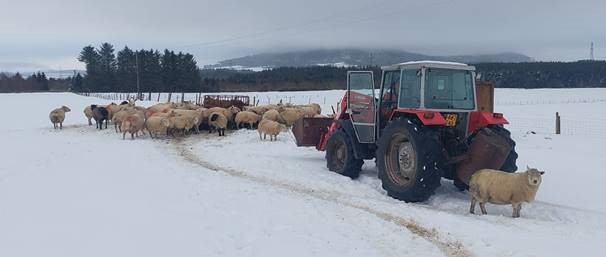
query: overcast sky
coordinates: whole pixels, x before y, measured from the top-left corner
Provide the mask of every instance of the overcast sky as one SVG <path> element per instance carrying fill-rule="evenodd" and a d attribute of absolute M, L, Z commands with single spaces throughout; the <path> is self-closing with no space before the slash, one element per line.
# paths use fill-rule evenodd
<path fill-rule="evenodd" d="M 606 1 L 559 1 L 537 0 L 518 1 L 460 0 L 396 0 L 392 1 L 368 0 L 212 0 L 154 0 L 68 0 L 62 1 L 0 0 L 0 70 L 16 67 L 60 68 L 64 69 L 83 68 L 75 59 L 83 46 L 108 41 L 120 49 L 127 45 L 132 48 L 171 49 L 193 53 L 200 65 L 211 64 L 219 60 L 257 53 L 295 49 L 352 47 L 359 48 L 393 48 L 428 54 L 461 54 L 494 53 L 510 51 L 522 53 L 539 60 L 576 60 L 589 58 L 589 42 L 595 42 L 595 55 L 597 59 L 606 59 Z"/>

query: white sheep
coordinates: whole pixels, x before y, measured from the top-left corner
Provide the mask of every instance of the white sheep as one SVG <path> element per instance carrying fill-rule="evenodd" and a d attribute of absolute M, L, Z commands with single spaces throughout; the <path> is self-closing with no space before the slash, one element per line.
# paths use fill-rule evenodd
<path fill-rule="evenodd" d="M 172 111 L 170 115 L 168 115 L 168 117 L 170 125 L 168 130 L 173 137 L 174 137 L 174 131 L 181 131 L 185 136 L 186 131 L 188 131 L 194 127 L 198 122 L 198 117 L 185 116 L 179 115 Z"/>
<path fill-rule="evenodd" d="M 56 128 L 62 129 L 62 123 L 64 122 L 65 118 L 65 113 L 71 111 L 71 109 L 65 106 L 62 106 L 62 107 L 52 110 L 49 115 L 49 118 L 52 123 L 54 127 L 54 129 L 58 129 Z M 56 125 L 59 124 L 59 126 Z"/>
<path fill-rule="evenodd" d="M 131 114 L 123 118 L 121 125 L 123 133 L 123 139 L 125 139 L 125 136 L 128 131 L 131 135 L 131 139 L 134 139 L 135 134 L 138 134 L 138 132 L 143 130 L 145 122 L 144 118 L 140 115 L 136 113 L 135 114 Z"/>
<path fill-rule="evenodd" d="M 479 202 L 482 214 L 487 214 L 485 207 L 485 203 L 502 204 L 511 204 L 513 209 L 512 217 L 516 218 L 520 216 L 521 206 L 523 202 L 532 202 L 541 183 L 544 172 L 536 169 L 527 167 L 526 172 L 511 173 L 495 170 L 487 169 L 483 169 L 476 172 L 471 177 L 469 190 L 472 196 L 471 200 L 470 213 L 475 213 L 475 203 Z"/>
<path fill-rule="evenodd" d="M 159 133 L 162 133 L 166 135 L 168 134 L 168 129 L 170 126 L 170 122 L 168 118 L 164 117 L 156 116 L 152 116 L 147 119 L 145 123 L 145 127 L 147 130 L 151 138 L 158 138 Z"/>
<path fill-rule="evenodd" d="M 91 126 L 92 124 L 93 112 L 91 108 L 91 105 L 87 105 L 89 106 L 86 106 L 83 112 L 84 112 L 85 116 L 88 120 L 88 125 Z"/>
<path fill-rule="evenodd" d="M 305 112 L 301 109 L 297 108 L 285 108 L 280 112 L 280 116 L 286 126 L 290 127 L 291 126 L 298 120 L 304 117 L 305 116 Z"/>
<path fill-rule="evenodd" d="M 281 123 L 285 123 L 284 122 L 281 117 L 279 112 L 277 110 L 273 109 L 267 111 L 263 114 L 262 119 L 266 119 L 274 121 Z"/>
<path fill-rule="evenodd" d="M 281 131 L 286 129 L 284 125 L 277 122 L 270 120 L 264 119 L 259 122 L 257 130 L 259 134 L 260 140 L 262 140 L 266 139 L 266 135 L 270 134 L 270 140 L 271 142 L 274 138 L 277 142 L 277 135 L 279 135 Z"/>
<path fill-rule="evenodd" d="M 220 137 L 225 135 L 225 129 L 227 128 L 228 120 L 226 116 L 221 112 L 212 112 L 209 116 L 208 121 L 210 128 L 209 133 L 213 133 L 213 130 L 217 130 Z"/>
<path fill-rule="evenodd" d="M 258 123 L 261 118 L 261 116 L 253 112 L 249 111 L 241 111 L 236 114 L 235 118 L 236 128 L 239 129 L 241 123 L 246 123 L 249 125 L 250 129 L 253 129 L 254 124 Z"/>
<path fill-rule="evenodd" d="M 176 109 L 172 111 L 175 113 L 181 116 L 186 116 L 192 118 L 196 118 L 196 122 L 193 128 L 198 135 L 199 131 L 199 127 L 205 117 L 204 114 L 204 110 L 206 109 L 200 108 L 198 109 L 193 110 L 185 109 Z"/>

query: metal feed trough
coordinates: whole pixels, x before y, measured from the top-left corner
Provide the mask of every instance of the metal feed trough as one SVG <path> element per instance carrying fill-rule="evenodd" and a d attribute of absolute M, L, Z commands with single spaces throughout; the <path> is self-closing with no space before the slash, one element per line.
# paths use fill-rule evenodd
<path fill-rule="evenodd" d="M 250 104 L 250 100 L 249 96 L 237 95 L 204 95 L 203 106 L 206 108 L 218 107 L 227 108 L 233 106 L 243 109 L 244 106 L 248 106 Z"/>

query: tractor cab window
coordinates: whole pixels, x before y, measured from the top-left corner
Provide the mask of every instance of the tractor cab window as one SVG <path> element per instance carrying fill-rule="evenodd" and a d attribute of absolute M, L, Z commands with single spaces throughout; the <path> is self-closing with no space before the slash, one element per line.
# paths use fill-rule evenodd
<path fill-rule="evenodd" d="M 402 80 L 400 93 L 399 104 L 400 108 L 419 108 L 421 96 L 420 92 L 421 84 L 421 70 L 402 70 Z"/>
<path fill-rule="evenodd" d="M 400 70 L 394 71 L 386 71 L 384 76 L 383 83 L 383 88 L 382 101 L 385 106 L 391 106 L 396 107 L 399 93 L 400 83 Z"/>
<path fill-rule="evenodd" d="M 425 89 L 425 108 L 436 109 L 458 109 L 471 110 L 475 108 L 475 103 L 472 78 L 472 74 L 470 71 L 460 70 L 436 69 L 427 68 L 426 72 Z"/>

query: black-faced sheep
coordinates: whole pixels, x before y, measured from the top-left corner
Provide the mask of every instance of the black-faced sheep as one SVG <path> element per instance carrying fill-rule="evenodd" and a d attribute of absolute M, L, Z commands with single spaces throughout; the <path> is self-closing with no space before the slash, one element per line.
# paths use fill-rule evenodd
<path fill-rule="evenodd" d="M 512 217 L 516 218 L 520 216 L 521 206 L 523 202 L 529 202 L 533 201 L 537 191 L 542 181 L 542 175 L 545 173 L 536 169 L 527 167 L 527 172 L 509 173 L 496 170 L 486 169 L 480 170 L 473 174 L 470 183 L 471 202 L 470 211 L 473 215 L 475 211 L 475 203 L 479 202 L 482 214 L 487 214 L 485 207 L 485 203 L 502 204 L 511 204 L 513 209 Z"/>
<path fill-rule="evenodd" d="M 277 122 L 270 120 L 264 119 L 259 122 L 257 131 L 258 131 L 260 137 L 260 141 L 266 139 L 266 135 L 270 134 L 270 140 L 271 142 L 274 138 L 277 142 L 277 136 L 281 131 L 286 129 L 284 125 Z"/>
<path fill-rule="evenodd" d="M 62 107 L 52 110 L 49 115 L 49 118 L 52 123 L 54 127 L 54 129 L 58 129 L 56 128 L 62 129 L 62 123 L 64 122 L 65 118 L 65 113 L 71 111 L 71 109 L 65 106 L 62 106 Z"/>
<path fill-rule="evenodd" d="M 104 107 L 100 107 L 96 105 L 91 105 L 91 109 L 93 113 L 93 118 L 95 119 L 96 123 L 96 128 L 101 129 L 102 129 L 103 124 L 105 121 L 105 128 L 107 128 L 108 119 L 109 115 L 108 110 Z"/>
<path fill-rule="evenodd" d="M 219 112 L 212 112 L 209 116 L 209 121 L 208 121 L 210 128 L 209 133 L 213 133 L 213 130 L 217 130 L 219 134 L 219 136 L 224 136 L 225 130 L 227 127 L 228 122 L 227 118 L 223 113 Z"/>
<path fill-rule="evenodd" d="M 240 128 L 240 124 L 244 123 L 248 124 L 250 129 L 253 129 L 254 124 L 258 123 L 260 121 L 261 117 L 261 116 L 253 112 L 249 111 L 241 111 L 236 114 L 235 119 L 236 128 L 238 129 Z"/>

